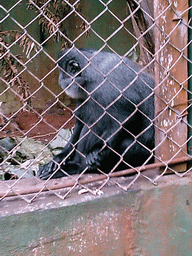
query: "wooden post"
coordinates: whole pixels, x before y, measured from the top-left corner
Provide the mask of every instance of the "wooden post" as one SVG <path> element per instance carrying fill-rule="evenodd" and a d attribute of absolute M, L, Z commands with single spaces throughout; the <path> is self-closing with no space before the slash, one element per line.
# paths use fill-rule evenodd
<path fill-rule="evenodd" d="M 187 100 L 188 98 L 186 88 L 187 90 L 187 81 L 188 73 L 186 56 L 187 58 L 188 27 L 187 28 L 188 16 L 188 0 L 174 0 L 176 1 L 168 0 L 154 0 L 154 17 L 156 25 L 155 32 L 155 43 L 156 53 L 155 74 L 156 86 L 155 95 L 156 117 L 155 121 L 156 131 L 156 162 L 169 160 L 173 158 L 181 157 L 186 155 L 187 149 Z M 186 170 L 186 164 L 180 164 L 173 169 L 177 171 L 181 172 Z"/>

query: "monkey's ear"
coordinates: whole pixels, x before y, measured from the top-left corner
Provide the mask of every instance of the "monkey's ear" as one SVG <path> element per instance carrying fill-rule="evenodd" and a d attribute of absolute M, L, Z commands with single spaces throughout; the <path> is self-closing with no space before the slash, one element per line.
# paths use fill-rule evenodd
<path fill-rule="evenodd" d="M 74 75 L 78 73 L 78 71 L 79 73 L 81 69 L 79 63 L 77 61 L 73 60 L 69 60 L 66 65 L 66 69 L 67 73 Z"/>

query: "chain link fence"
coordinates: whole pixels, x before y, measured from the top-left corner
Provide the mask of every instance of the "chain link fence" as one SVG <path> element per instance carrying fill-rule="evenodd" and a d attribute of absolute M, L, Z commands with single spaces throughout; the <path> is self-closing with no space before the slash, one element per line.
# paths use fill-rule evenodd
<path fill-rule="evenodd" d="M 127 191 L 141 176 L 156 184 L 163 174 L 173 173 L 181 177 L 190 173 L 191 137 L 191 53 L 191 7 L 187 1 L 156 0 L 147 1 L 143 0 L 109 1 L 94 0 L 90 1 L 45 0 L 39 1 L 35 0 L 2 1 L 0 5 L 0 53 L 1 57 L 0 118 L 0 199 L 10 196 L 18 196 L 29 203 L 47 190 L 63 200 L 71 193 L 82 193 L 89 192 L 95 195 L 100 195 L 104 186 L 116 185 Z M 51 178 L 63 177 L 59 179 Z"/>

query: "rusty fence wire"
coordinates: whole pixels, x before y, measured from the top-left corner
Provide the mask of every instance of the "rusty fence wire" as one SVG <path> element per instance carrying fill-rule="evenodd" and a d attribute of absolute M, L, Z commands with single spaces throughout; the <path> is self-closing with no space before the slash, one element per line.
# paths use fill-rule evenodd
<path fill-rule="evenodd" d="M 191 108 L 191 83 L 192 67 L 191 58 L 192 54 L 191 39 L 191 7 L 187 1 L 157 0 L 125 0 L 120 3 L 116 0 L 105 1 L 63 0 L 13 0 L 0 2 L 0 83 L 0 201 L 6 197 L 17 196 L 30 203 L 46 190 L 64 200 L 70 193 L 80 193 L 89 192 L 95 195 L 102 195 L 104 187 L 113 184 L 126 191 L 141 178 L 147 179 L 155 185 L 164 174 L 174 174 L 180 177 L 190 174 L 192 113 Z M 75 118 L 87 131 L 76 140 L 68 142 L 75 131 Z M 99 150 L 95 149 L 90 153 L 85 152 L 91 135 L 102 144 Z M 71 149 L 60 162 L 53 160 L 61 152 L 62 148 L 70 144 Z M 52 160 L 52 172 L 47 176 L 38 170 Z M 85 96 L 81 102 L 68 96 L 74 96 L 73 86 Z M 84 83 L 94 85 L 91 90 L 84 87 Z M 96 162 L 103 158 L 103 169 Z M 109 164 L 114 157 L 118 158 L 113 166 Z M 126 156 L 131 154 L 133 148 L 138 154 L 133 154 L 132 158 Z M 53 179 L 59 172 L 63 178 Z M 111 100 L 108 102 L 102 100 L 103 95 Z M 93 109 L 85 108 L 92 101 Z M 111 124 L 115 126 L 117 130 L 110 131 Z M 136 88 L 138 79 L 143 86 Z M 132 87 L 138 96 L 132 96 Z M 111 142 L 116 135 L 115 147 Z M 129 128 L 130 119 L 135 125 Z M 131 143 L 126 144 L 129 136 L 131 137 Z M 88 162 L 93 164 L 94 168 L 89 168 Z M 144 153 L 148 156 L 141 162 Z M 123 118 L 125 111 L 128 111 L 127 117 Z M 86 123 L 92 116 L 94 121 Z M 74 158 L 80 160 L 72 164 Z M 107 83 L 107 92 L 103 91 Z M 142 121 L 144 130 L 140 130 Z M 77 50 L 84 47 L 87 50 Z M 129 107 L 134 109 L 129 113 Z M 105 121 L 99 126 L 105 116 Z M 93 48 L 92 52 L 86 48 Z M 124 144 L 126 148 L 120 149 Z M 99 131 L 94 127 L 100 127 Z M 112 158 L 107 157 L 110 153 Z M 62 49 L 66 49 L 59 54 Z M 155 87 L 152 86 L 154 80 Z"/>

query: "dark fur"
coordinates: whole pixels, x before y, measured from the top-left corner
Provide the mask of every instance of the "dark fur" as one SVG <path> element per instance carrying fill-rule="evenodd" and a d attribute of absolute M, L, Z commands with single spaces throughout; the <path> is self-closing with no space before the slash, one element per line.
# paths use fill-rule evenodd
<path fill-rule="evenodd" d="M 154 82 L 152 78 L 146 74 L 140 71 L 139 67 L 129 59 L 120 57 L 114 53 L 104 52 L 98 52 L 91 49 L 79 49 L 74 48 L 62 51 L 59 56 L 59 67 L 60 71 L 59 80 L 60 85 L 66 92 L 70 96 L 79 100 L 75 111 L 76 121 L 74 132 L 70 140 L 61 153 L 55 156 L 52 161 L 40 168 L 38 175 L 41 179 L 46 179 L 52 175 L 52 178 L 60 177 L 69 174 L 81 173 L 86 167 L 89 171 L 94 171 L 98 168 L 104 172 L 108 172 L 115 166 L 115 170 L 126 168 L 130 168 L 130 166 L 139 166 L 152 157 L 151 149 L 153 149 L 154 137 L 154 131 L 152 123 L 154 116 L 154 97 L 152 92 L 154 87 Z M 142 133 L 143 129 L 146 132 Z"/>

